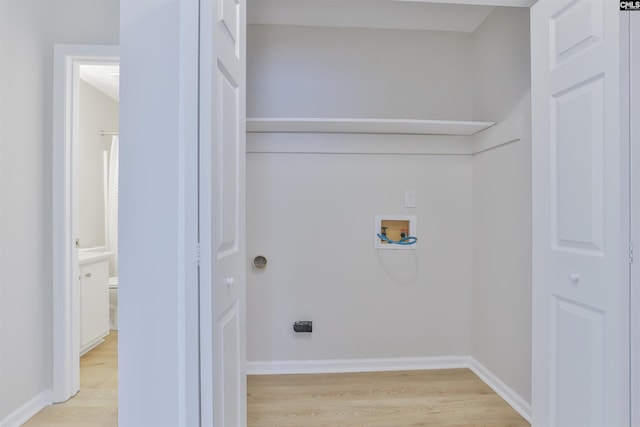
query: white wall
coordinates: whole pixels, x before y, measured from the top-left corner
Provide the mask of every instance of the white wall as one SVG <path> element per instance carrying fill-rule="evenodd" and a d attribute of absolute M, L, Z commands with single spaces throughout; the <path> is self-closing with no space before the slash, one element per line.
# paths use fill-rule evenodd
<path fill-rule="evenodd" d="M 103 158 L 103 152 L 110 153 L 111 136 L 102 136 L 101 131 L 118 131 L 118 102 L 108 96 L 83 80 L 80 80 L 79 87 L 80 106 L 79 113 L 79 166 L 78 193 L 79 213 L 77 235 L 80 240 L 80 247 L 85 248 L 105 245 L 105 223 L 104 174 L 105 170 Z"/>
<path fill-rule="evenodd" d="M 51 157 L 53 44 L 58 43 L 93 43 L 118 44 L 119 4 L 114 0 L 53 0 L 47 1 L 1 0 L 0 5 L 0 116 L 2 120 L 0 132 L 0 203 L 2 214 L 0 227 L 0 420 L 6 419 L 26 403 L 42 395 L 52 387 L 51 274 L 51 186 L 52 162 Z"/>
<path fill-rule="evenodd" d="M 471 158 L 463 156 L 367 154 L 366 142 L 353 154 L 248 153 L 247 173 L 247 228 L 249 258 L 262 253 L 270 260 L 265 271 L 250 271 L 247 279 L 248 361 L 253 362 L 468 355 L 471 270 Z M 458 33 L 256 25 L 249 28 L 248 49 L 248 116 L 425 118 L 472 119 L 471 35 Z M 416 214 L 420 243 L 416 251 L 377 251 L 372 247 L 375 214 Z M 306 150 L 323 152 L 330 137 L 319 135 L 301 142 Z M 311 335 L 292 332 L 294 320 L 314 320 L 314 331 Z M 403 208 L 403 190 L 417 190 L 418 209 Z M 375 143 L 385 145 L 392 154 L 399 136 L 375 136 Z M 356 136 L 332 136 L 332 143 L 349 145 Z M 258 136 L 249 134 L 248 145 L 259 148 Z M 369 137 L 357 136 L 361 143 Z"/>
<path fill-rule="evenodd" d="M 262 254 L 269 259 L 264 271 L 251 270 L 248 274 L 248 361 L 324 360 L 465 355 L 469 354 L 468 337 L 471 257 L 471 159 L 465 156 L 290 154 L 248 154 L 247 228 L 249 258 Z M 419 241 L 416 251 L 374 250 L 374 220 L 376 214 L 416 214 Z M 311 334 L 294 333 L 291 326 L 295 320 L 312 320 L 315 328 Z M 405 189 L 415 189 L 419 208 L 403 208 Z"/>
<path fill-rule="evenodd" d="M 197 235 L 197 206 L 198 42 L 198 2 L 194 0 L 121 0 L 120 137 L 119 254 L 119 358 L 119 425 L 133 427 L 192 426 L 199 424 L 198 366 L 198 292 L 196 247 Z"/>
<path fill-rule="evenodd" d="M 470 59 L 471 51 L 471 36 L 465 33 L 308 27 L 265 25 L 250 25 L 248 31 L 247 117 L 346 117 L 469 120 L 473 113 Z"/>
<path fill-rule="evenodd" d="M 480 120 L 497 120 L 502 127 L 512 127 L 522 140 L 473 156 L 473 281 L 471 325 L 471 355 L 529 403 L 531 396 L 531 185 L 530 101 L 529 22 L 528 9 L 497 8 L 474 34 L 474 97 L 475 117 Z"/>

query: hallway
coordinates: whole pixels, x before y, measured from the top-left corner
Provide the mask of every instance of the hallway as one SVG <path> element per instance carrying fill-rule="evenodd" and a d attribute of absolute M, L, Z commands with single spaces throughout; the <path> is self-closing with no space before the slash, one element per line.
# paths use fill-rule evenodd
<path fill-rule="evenodd" d="M 81 357 L 81 389 L 78 394 L 66 402 L 52 405 L 43 409 L 26 423 L 23 427 L 116 427 L 118 422 L 117 397 L 118 380 L 117 357 L 118 336 L 117 331 L 111 331 L 102 344 L 93 350 Z"/>

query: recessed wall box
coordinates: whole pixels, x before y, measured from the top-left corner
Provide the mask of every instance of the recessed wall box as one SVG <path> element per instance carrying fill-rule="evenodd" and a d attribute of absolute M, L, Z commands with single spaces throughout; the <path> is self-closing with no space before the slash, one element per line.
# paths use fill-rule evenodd
<path fill-rule="evenodd" d="M 397 242 L 411 238 L 417 238 L 416 216 L 408 215 L 377 215 L 375 219 L 374 232 L 374 247 L 378 249 L 403 250 L 411 250 L 415 249 L 417 244 L 414 239 L 406 240 L 404 244 L 391 243 L 378 235 L 385 236 L 389 240 Z"/>

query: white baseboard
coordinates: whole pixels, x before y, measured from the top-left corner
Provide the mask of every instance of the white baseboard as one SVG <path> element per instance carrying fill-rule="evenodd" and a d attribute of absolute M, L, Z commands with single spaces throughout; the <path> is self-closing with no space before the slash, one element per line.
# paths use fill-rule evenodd
<path fill-rule="evenodd" d="M 532 414 L 531 404 L 524 400 L 521 396 L 499 379 L 485 367 L 473 358 L 469 358 L 469 368 L 486 384 L 490 387 L 504 400 L 526 420 L 531 424 Z"/>
<path fill-rule="evenodd" d="M 295 374 L 330 373 L 361 372 L 390 371 L 465 368 L 469 367 L 469 358 L 465 356 L 452 356 L 450 357 L 399 358 L 363 359 L 317 360 L 299 360 L 264 362 L 247 362 L 247 374 L 252 375 Z"/>
<path fill-rule="evenodd" d="M 46 390 L 37 395 L 0 421 L 0 427 L 19 427 L 42 409 L 47 406 L 52 404 L 52 394 L 51 390 Z"/>
<path fill-rule="evenodd" d="M 467 356 L 453 356 L 449 357 L 397 358 L 374 359 L 309 360 L 300 360 L 257 362 L 247 362 L 247 375 L 301 374 L 390 371 L 414 370 L 455 369 L 465 368 L 469 369 L 491 388 L 527 421 L 531 423 L 531 405 L 512 389 L 499 379 L 475 359 Z"/>

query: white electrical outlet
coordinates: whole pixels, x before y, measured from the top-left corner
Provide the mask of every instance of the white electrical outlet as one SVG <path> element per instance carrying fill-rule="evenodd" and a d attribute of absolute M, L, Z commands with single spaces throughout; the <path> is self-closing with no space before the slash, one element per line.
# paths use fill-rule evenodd
<path fill-rule="evenodd" d="M 415 208 L 416 206 L 416 191 L 414 190 L 405 190 L 404 195 L 404 207 L 407 208 Z"/>

